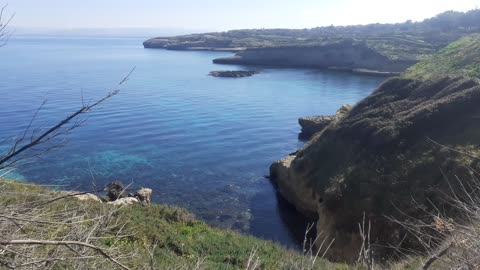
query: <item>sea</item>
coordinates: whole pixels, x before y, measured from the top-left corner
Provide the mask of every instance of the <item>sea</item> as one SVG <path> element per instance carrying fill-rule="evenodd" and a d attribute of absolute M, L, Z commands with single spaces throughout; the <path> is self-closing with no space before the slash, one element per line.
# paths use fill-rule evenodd
<path fill-rule="evenodd" d="M 309 222 L 278 196 L 267 176 L 270 164 L 303 146 L 306 142 L 299 137 L 298 117 L 332 114 L 343 104 L 354 104 L 374 91 L 385 78 L 336 71 L 224 65 L 213 64 L 212 59 L 233 55 L 227 52 L 189 51 L 175 51 L 142 48 L 143 38 L 113 38 L 12 36 L 6 46 L 0 48 L 0 153 L 7 151 L 15 139 L 22 135 L 38 110 L 27 134 L 39 134 L 86 104 L 91 104 L 109 93 L 118 89 L 119 93 L 80 118 L 80 126 L 53 142 L 58 148 L 15 169 L 7 177 L 49 186 L 55 189 L 86 191 L 96 190 L 113 181 L 120 181 L 132 188 L 145 187 L 153 189 L 153 202 L 186 208 L 210 225 L 233 230 L 274 241 L 291 248 L 298 248 L 301 244 L 306 226 Z M 219 78 L 208 76 L 211 70 L 260 70 L 257 76 L 243 78 Z M 118 85 L 134 67 L 133 72 L 123 84 Z"/>

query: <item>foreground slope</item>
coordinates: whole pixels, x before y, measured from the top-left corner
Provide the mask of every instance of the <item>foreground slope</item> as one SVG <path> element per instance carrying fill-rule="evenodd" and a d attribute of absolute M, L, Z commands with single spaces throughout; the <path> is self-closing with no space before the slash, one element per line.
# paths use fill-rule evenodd
<path fill-rule="evenodd" d="M 308 258 L 273 243 L 248 236 L 243 236 L 235 232 L 212 228 L 204 223 L 195 219 L 193 215 L 183 209 L 161 205 L 144 206 L 140 205 L 116 206 L 94 201 L 82 201 L 59 192 L 53 191 L 34 185 L 0 179 L 0 242 L 15 240 L 54 241 L 78 241 L 99 247 L 129 269 L 351 269 L 345 265 L 335 264 L 319 259 L 314 263 Z M 118 264 L 113 263 L 98 252 L 73 244 L 64 247 L 35 245 L 23 246 L 0 244 L 0 269 L 121 269 Z"/>
<path fill-rule="evenodd" d="M 468 168 L 478 168 L 478 158 L 480 151 L 480 88 L 478 72 L 480 49 L 480 35 L 472 35 L 452 44 L 438 54 L 414 66 L 402 76 L 388 80 L 369 96 L 357 104 L 342 119 L 337 119 L 314 137 L 303 149 L 271 165 L 271 173 L 280 193 L 300 211 L 307 215 L 318 217 L 317 231 L 336 239 L 334 245 L 329 254 L 332 259 L 351 261 L 356 259 L 361 241 L 357 224 L 362 221 L 364 213 L 372 223 L 372 242 L 378 246 L 377 255 L 387 254 L 393 250 L 387 247 L 418 249 L 418 241 L 408 235 L 404 229 L 387 216 L 398 220 L 419 219 L 430 225 L 433 221 L 430 213 L 442 209 L 442 214 L 453 215 L 456 210 L 446 204 L 444 196 L 459 185 L 457 179 L 472 179 L 472 171 Z M 455 181 L 452 188 L 449 181 Z"/>

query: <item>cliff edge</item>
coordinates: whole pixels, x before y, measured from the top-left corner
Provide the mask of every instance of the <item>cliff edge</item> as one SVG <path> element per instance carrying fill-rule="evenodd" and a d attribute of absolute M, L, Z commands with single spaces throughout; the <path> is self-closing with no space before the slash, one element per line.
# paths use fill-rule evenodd
<path fill-rule="evenodd" d="M 479 75 L 480 35 L 473 35 L 456 42 L 408 70 L 403 76 L 388 80 L 369 96 L 357 104 L 341 118 L 336 119 L 320 132 L 304 147 L 294 154 L 272 164 L 270 171 L 271 177 L 278 187 L 278 192 L 304 214 L 318 218 L 317 231 L 336 239 L 328 254 L 332 260 L 351 261 L 356 259 L 361 242 L 357 227 L 364 214 L 372 224 L 371 239 L 378 248 L 377 256 L 391 251 L 388 246 L 412 249 L 419 248 L 414 238 L 405 237 L 407 232 L 387 217 L 404 220 L 410 217 L 422 220 L 427 224 L 432 224 L 431 216 L 424 213 L 441 209 L 449 215 L 456 211 L 446 204 L 443 196 L 453 189 L 448 180 L 472 178 L 470 169 L 479 165 L 477 156 L 480 152 L 480 92 Z"/>
<path fill-rule="evenodd" d="M 270 48 L 252 48 L 239 52 L 234 56 L 214 59 L 213 62 L 219 64 L 256 65 L 262 65 L 280 67 L 290 67 L 330 69 L 353 71 L 375 71 L 390 74 L 398 74 L 417 62 L 416 60 L 393 60 L 386 56 L 371 48 L 365 42 L 359 42 L 349 39 L 322 45 L 306 46 L 290 46 Z"/>

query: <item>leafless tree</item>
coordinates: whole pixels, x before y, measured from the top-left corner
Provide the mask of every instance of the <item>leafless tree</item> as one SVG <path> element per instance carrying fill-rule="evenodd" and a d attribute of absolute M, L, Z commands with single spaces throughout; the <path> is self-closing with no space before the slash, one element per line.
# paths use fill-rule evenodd
<path fill-rule="evenodd" d="M 34 121 L 48 100 L 44 100 L 35 112 L 29 123 L 23 132 L 18 137 L 14 138 L 10 148 L 4 154 L 0 153 L 0 177 L 9 169 L 27 163 L 35 158 L 39 158 L 52 150 L 60 147 L 64 144 L 61 139 L 67 134 L 81 125 L 85 121 L 79 118 L 80 116 L 89 112 L 102 103 L 119 93 L 119 87 L 127 81 L 135 68 L 134 68 L 118 83 L 118 88 L 112 91 L 102 98 L 90 104 L 85 103 L 82 96 L 82 105 L 78 109 L 56 124 L 47 129 L 41 128 L 33 128 Z M 0 9 L 0 47 L 4 46 L 10 37 L 10 33 L 7 27 L 14 17 L 15 13 L 6 17 L 7 4 Z"/>
<path fill-rule="evenodd" d="M 122 235 L 125 223 L 115 215 L 119 208 L 106 206 L 99 204 L 95 207 L 75 203 L 69 205 L 75 194 L 54 194 L 47 192 L 21 192 L 9 190 L 6 183 L 0 182 L 0 268 L 17 269 L 53 269 L 66 266 L 70 269 L 85 269 L 85 266 L 94 267 L 100 263 L 105 264 L 102 259 L 111 263 L 114 268 L 129 269 L 121 260 L 135 255 L 118 249 L 116 242 L 127 236 Z M 107 100 L 118 94 L 121 86 L 127 81 L 135 68 L 133 68 L 119 83 L 117 88 L 95 102 L 85 103 L 82 96 L 82 105 L 56 124 L 46 128 L 33 128 L 35 120 L 44 107 L 47 101 L 43 101 L 33 115 L 25 130 L 15 138 L 7 151 L 0 155 L 0 178 L 14 168 L 32 161 L 63 145 L 63 137 L 73 130 L 79 127 L 84 121 L 81 117 Z M 10 36 L 7 27 L 15 15 L 5 16 L 7 6 L 3 6 L 0 10 L 0 48 L 6 44 Z M 106 247 L 103 243 L 108 240 L 112 243 Z"/>
<path fill-rule="evenodd" d="M 11 16 L 6 15 L 7 4 L 0 9 L 0 47 L 2 47 L 6 45 L 11 34 L 7 29 L 7 27 L 12 20 L 15 15 L 14 13 L 10 15 Z M 6 18 L 4 17 L 7 16 Z"/>
<path fill-rule="evenodd" d="M 78 109 L 56 124 L 45 130 L 41 129 L 32 129 L 32 126 L 38 114 L 44 107 L 46 100 L 43 101 L 43 102 L 35 112 L 29 123 L 21 135 L 15 138 L 10 148 L 4 154 L 0 156 L 0 171 L 4 170 L 27 163 L 33 159 L 38 158 L 55 149 L 63 146 L 63 142 L 59 140 L 73 130 L 79 127 L 85 121 L 79 118 L 81 115 L 86 114 L 99 105 L 119 93 L 120 89 L 116 89 L 102 98 L 91 104 L 85 104 L 82 100 L 82 104 L 79 109 Z M 118 86 L 120 86 L 128 80 L 135 68 L 134 68 L 119 82 Z"/>

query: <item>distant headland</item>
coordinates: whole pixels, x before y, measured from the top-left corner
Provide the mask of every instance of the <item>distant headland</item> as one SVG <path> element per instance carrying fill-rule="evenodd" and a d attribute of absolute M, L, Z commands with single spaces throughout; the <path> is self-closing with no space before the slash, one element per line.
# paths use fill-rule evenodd
<path fill-rule="evenodd" d="M 277 67 L 291 67 L 329 69 L 379 75 L 397 75 L 416 63 L 435 53 L 450 43 L 470 34 L 480 32 L 480 10 L 473 10 L 468 12 L 460 12 L 448 11 L 420 22 L 409 21 L 396 24 L 375 24 L 365 25 L 320 27 L 309 29 L 257 29 L 197 34 L 169 37 L 159 37 L 146 40 L 143 44 L 145 48 L 158 48 L 172 50 L 201 50 L 235 52 L 235 56 L 213 59 L 214 63 L 225 64 L 259 65 Z"/>

